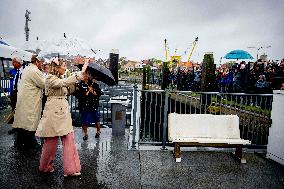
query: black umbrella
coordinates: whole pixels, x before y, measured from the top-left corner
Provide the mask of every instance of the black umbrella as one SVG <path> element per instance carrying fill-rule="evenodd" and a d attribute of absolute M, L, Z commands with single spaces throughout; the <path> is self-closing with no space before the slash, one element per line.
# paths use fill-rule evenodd
<path fill-rule="evenodd" d="M 86 71 L 92 76 L 96 78 L 96 80 L 100 81 L 106 84 L 111 86 L 116 84 L 115 80 L 110 70 L 104 67 L 99 64 L 95 63 L 90 63 L 88 66 Z"/>

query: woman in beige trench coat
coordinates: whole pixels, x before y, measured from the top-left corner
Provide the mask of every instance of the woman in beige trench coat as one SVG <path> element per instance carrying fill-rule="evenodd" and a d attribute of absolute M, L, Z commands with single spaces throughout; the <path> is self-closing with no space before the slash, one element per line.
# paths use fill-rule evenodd
<path fill-rule="evenodd" d="M 58 139 L 60 136 L 63 146 L 63 160 L 64 176 L 77 176 L 81 175 L 81 167 L 79 158 L 77 150 L 74 141 L 74 134 L 72 124 L 71 114 L 69 108 L 68 102 L 66 96 L 71 94 L 75 89 L 75 83 L 82 79 L 82 73 L 86 70 L 87 62 L 83 67 L 82 71 L 76 74 L 65 79 L 61 78 L 64 73 L 66 69 L 66 65 L 64 61 L 56 58 L 51 61 L 49 74 L 46 79 L 45 88 L 45 92 L 47 99 L 39 125 L 36 131 L 36 136 L 44 137 L 44 142 L 41 154 L 39 170 L 42 172 L 53 172 L 54 170 L 53 163 L 56 153 Z"/>

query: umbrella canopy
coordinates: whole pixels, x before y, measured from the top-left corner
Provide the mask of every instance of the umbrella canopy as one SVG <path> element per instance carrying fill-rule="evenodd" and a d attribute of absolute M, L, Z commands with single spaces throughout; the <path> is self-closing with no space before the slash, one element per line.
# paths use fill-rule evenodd
<path fill-rule="evenodd" d="M 115 80 L 110 70 L 104 67 L 99 64 L 95 63 L 91 63 L 88 65 L 87 72 L 89 72 L 92 76 L 96 76 L 96 78 L 97 80 L 102 82 L 106 84 L 111 86 L 116 84 Z"/>
<path fill-rule="evenodd" d="M 0 58 L 4 58 L 11 59 L 14 57 L 18 56 L 19 57 L 24 61 L 31 61 L 31 58 L 33 54 L 27 51 L 26 51 L 19 49 L 18 49 L 14 47 L 3 44 L 0 44 Z"/>
<path fill-rule="evenodd" d="M 253 59 L 253 58 L 247 51 L 241 50 L 234 50 L 228 53 L 223 57 L 226 59 Z"/>
<path fill-rule="evenodd" d="M 32 49 L 40 49 L 40 51 L 39 55 L 44 56 L 49 56 L 61 54 L 59 55 L 64 56 L 77 56 L 77 55 L 89 57 L 95 56 L 88 44 L 83 40 L 75 38 L 59 38 L 61 39 L 56 39 L 48 41 L 42 40 L 44 41 L 37 41 L 29 44 L 31 50 Z"/>
<path fill-rule="evenodd" d="M 0 44 L 7 45 L 9 46 L 7 43 L 1 40 L 0 39 Z"/>

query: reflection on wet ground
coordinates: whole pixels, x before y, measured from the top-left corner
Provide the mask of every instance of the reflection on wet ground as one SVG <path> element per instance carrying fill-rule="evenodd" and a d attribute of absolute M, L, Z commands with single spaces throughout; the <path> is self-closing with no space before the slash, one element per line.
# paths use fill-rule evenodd
<path fill-rule="evenodd" d="M 205 152 L 197 151 L 189 151 L 183 152 L 183 159 L 181 163 L 175 163 L 171 151 L 150 150 L 144 147 L 143 150 L 128 150 L 129 129 L 126 129 L 126 134 L 123 136 L 113 136 L 110 128 L 103 128 L 100 138 L 95 138 L 95 128 L 89 128 L 89 140 L 83 141 L 81 128 L 75 128 L 75 140 L 79 153 L 82 169 L 82 176 L 75 178 L 63 178 L 62 155 L 62 145 L 58 146 L 55 164 L 55 172 L 52 174 L 40 174 L 38 171 L 38 166 L 40 154 L 40 150 L 32 150 L 24 151 L 16 150 L 13 146 L 13 135 L 8 135 L 7 132 L 11 127 L 0 122 L 0 188 L 109 188 L 128 188 L 132 189 L 141 188 L 284 188 L 284 168 L 275 162 L 269 161 L 264 158 L 251 153 L 246 153 L 247 164 L 238 164 L 227 152 L 221 152 L 209 151 Z"/>

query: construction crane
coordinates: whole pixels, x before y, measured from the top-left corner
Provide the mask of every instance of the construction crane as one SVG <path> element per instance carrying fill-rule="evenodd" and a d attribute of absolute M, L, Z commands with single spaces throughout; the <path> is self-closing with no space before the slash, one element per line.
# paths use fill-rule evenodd
<path fill-rule="evenodd" d="M 190 59 L 192 55 L 198 41 L 198 37 L 196 37 L 193 43 L 193 45 L 190 53 L 188 59 L 188 63 L 190 63 Z"/>

